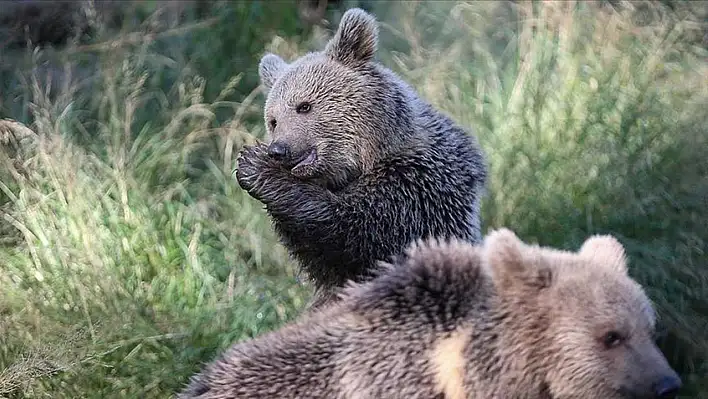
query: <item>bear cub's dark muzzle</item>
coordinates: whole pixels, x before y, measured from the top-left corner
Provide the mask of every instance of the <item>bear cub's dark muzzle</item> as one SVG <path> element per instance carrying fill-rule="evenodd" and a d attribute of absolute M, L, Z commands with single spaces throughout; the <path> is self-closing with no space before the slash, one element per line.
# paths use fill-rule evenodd
<path fill-rule="evenodd" d="M 313 148 L 296 148 L 279 139 L 278 141 L 273 141 L 267 148 L 267 152 L 269 156 L 278 161 L 283 163 L 283 165 L 289 168 L 294 168 L 310 166 L 317 161 L 317 151 Z"/>
<path fill-rule="evenodd" d="M 279 161 L 283 161 L 288 157 L 290 152 L 288 147 L 284 143 L 277 141 L 273 141 L 267 148 L 267 152 L 269 156 Z"/>

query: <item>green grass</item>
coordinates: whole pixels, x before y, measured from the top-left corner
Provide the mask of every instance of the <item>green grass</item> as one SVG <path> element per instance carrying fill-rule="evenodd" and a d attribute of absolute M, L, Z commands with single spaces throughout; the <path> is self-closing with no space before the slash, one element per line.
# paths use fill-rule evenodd
<path fill-rule="evenodd" d="M 256 90 L 258 56 L 267 48 L 292 58 L 323 42 L 323 30 L 300 26 L 292 2 L 282 12 L 258 2 L 215 2 L 205 16 L 184 18 L 178 23 L 109 51 L 107 46 L 146 26 L 127 24 L 123 32 L 103 32 L 87 44 L 15 54 L 2 68 L 1 116 L 25 122 L 33 131 L 19 144 L 0 128 L 0 397 L 104 398 L 115 397 L 171 397 L 194 371 L 234 341 L 261 334 L 295 318 L 309 298 L 310 288 L 298 282 L 298 272 L 274 235 L 262 207 L 240 190 L 230 174 L 239 148 L 262 134 L 261 96 Z M 589 233 L 608 232 L 617 235 L 630 251 L 632 273 L 646 288 L 659 309 L 664 336 L 660 345 L 687 383 L 682 398 L 708 398 L 708 255 L 708 164 L 707 61 L 700 15 L 707 7 L 681 2 L 676 11 L 654 4 L 633 2 L 633 10 L 584 3 L 528 4 L 434 2 L 368 3 L 383 22 L 380 58 L 418 88 L 422 95 L 476 132 L 491 164 L 490 188 L 484 203 L 484 228 L 508 226 L 527 240 L 575 249 Z M 61 77 L 47 92 L 47 61 Z M 335 26 L 342 9 L 332 9 L 327 16 Z M 154 19 L 149 8 L 138 21 Z"/>

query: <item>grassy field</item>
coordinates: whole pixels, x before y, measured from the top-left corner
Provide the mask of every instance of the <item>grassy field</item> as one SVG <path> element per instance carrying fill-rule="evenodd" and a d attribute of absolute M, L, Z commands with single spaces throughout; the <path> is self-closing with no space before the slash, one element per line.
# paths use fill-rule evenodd
<path fill-rule="evenodd" d="M 235 341 L 261 334 L 295 318 L 309 298 L 310 290 L 274 235 L 262 207 L 239 189 L 231 174 L 240 146 L 262 136 L 261 95 L 257 88 L 257 60 L 266 48 L 290 59 L 322 45 L 330 31 L 300 23 L 295 2 L 214 1 L 198 14 L 187 1 L 178 19 L 151 2 L 132 11 L 119 30 L 99 29 L 86 40 L 59 48 L 23 49 L 2 52 L 0 117 L 21 121 L 32 130 L 3 124 L 0 135 L 0 397 L 105 398 L 170 398 L 202 364 Z M 706 3 L 621 3 L 559 2 L 555 3 L 430 1 L 426 2 L 363 2 L 382 22 L 380 59 L 416 86 L 424 97 L 474 130 L 487 154 L 491 175 L 484 207 L 484 228 L 510 226 L 524 239 L 564 248 L 576 248 L 589 233 L 608 232 L 617 235 L 630 251 L 632 275 L 645 285 L 660 312 L 662 333 L 659 344 L 687 384 L 680 398 L 708 398 L 708 111 L 708 73 Z M 332 27 L 352 1 L 326 11 Z"/>

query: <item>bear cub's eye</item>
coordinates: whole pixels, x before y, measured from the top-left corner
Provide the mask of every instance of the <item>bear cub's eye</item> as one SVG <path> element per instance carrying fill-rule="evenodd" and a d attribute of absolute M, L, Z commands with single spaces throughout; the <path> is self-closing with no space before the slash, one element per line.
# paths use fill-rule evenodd
<path fill-rule="evenodd" d="M 269 123 L 271 130 L 275 130 L 275 129 L 277 126 L 277 121 L 275 119 L 271 119 L 270 118 Z"/>
<path fill-rule="evenodd" d="M 621 334 L 616 331 L 610 331 L 605 334 L 603 338 L 603 343 L 607 349 L 611 349 L 616 347 L 620 345 L 624 340 Z"/>
<path fill-rule="evenodd" d="M 296 108 L 296 112 L 299 114 L 301 114 L 308 113 L 311 109 L 311 104 L 308 102 L 303 102 L 299 104 L 298 104 Z"/>

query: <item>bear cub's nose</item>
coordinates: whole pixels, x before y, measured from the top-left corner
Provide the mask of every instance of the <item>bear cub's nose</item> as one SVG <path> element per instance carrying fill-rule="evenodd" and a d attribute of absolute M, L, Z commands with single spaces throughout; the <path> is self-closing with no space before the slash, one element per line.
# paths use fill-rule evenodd
<path fill-rule="evenodd" d="M 281 142 L 273 141 L 267 148 L 267 152 L 269 156 L 277 160 L 282 160 L 286 158 L 289 152 L 287 146 Z"/>
<path fill-rule="evenodd" d="M 673 375 L 671 376 L 666 376 L 661 379 L 656 383 L 655 388 L 656 397 L 659 399 L 669 398 L 673 398 L 678 392 L 682 385 L 682 382 L 678 376 Z"/>

